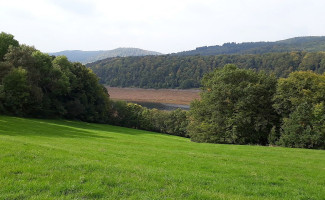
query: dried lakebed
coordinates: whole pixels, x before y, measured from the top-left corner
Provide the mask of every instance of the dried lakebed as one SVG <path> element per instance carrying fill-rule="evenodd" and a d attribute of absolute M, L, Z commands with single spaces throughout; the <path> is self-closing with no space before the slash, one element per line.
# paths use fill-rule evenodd
<path fill-rule="evenodd" d="M 196 99 L 200 99 L 199 92 L 201 91 L 198 89 L 189 89 L 185 90 L 175 89 L 153 89 L 131 88 L 127 88 L 107 87 L 108 93 L 110 94 L 110 98 L 114 100 L 124 100 L 128 102 L 133 102 L 148 108 L 154 108 L 162 110 L 174 110 L 178 108 L 184 109 L 188 111 L 190 102 Z"/>

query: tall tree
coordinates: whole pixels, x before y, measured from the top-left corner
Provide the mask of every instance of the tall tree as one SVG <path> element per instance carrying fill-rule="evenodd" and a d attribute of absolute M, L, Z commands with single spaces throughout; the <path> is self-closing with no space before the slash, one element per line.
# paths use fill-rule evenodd
<path fill-rule="evenodd" d="M 212 73 L 205 75 L 202 81 L 202 86 L 201 101 L 195 101 L 191 104 L 190 115 L 190 136 L 193 141 L 202 142 L 224 143 L 247 144 L 267 144 L 267 139 L 272 126 L 278 121 L 277 116 L 272 106 L 272 98 L 275 91 L 276 82 L 276 78 L 262 73 L 257 73 L 251 70 L 240 69 L 233 65 L 227 65 L 222 69 L 216 70 Z"/>
<path fill-rule="evenodd" d="M 279 79 L 276 93 L 274 97 L 274 107 L 283 119 L 282 126 L 280 130 L 280 137 L 277 144 L 284 146 L 310 148 L 325 148 L 325 128 L 323 123 L 325 119 L 325 74 L 321 75 L 310 71 L 305 72 L 295 72 L 290 74 L 288 78 Z"/>

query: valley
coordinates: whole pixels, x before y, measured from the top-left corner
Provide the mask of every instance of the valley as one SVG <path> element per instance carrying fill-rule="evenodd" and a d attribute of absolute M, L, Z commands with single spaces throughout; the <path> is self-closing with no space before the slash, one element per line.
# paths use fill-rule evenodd
<path fill-rule="evenodd" d="M 100 1 L 13 1 L 4 1 L 0 7 L 1 24 L 0 37 L 0 200 L 90 200 L 95 199 L 132 200 L 325 200 L 325 22 L 325 1 L 218 1 L 204 0 L 182 1 Z"/>

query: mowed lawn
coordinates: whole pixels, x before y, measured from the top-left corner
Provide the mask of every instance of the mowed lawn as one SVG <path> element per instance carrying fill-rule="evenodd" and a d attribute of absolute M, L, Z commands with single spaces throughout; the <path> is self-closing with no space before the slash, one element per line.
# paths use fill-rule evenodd
<path fill-rule="evenodd" d="M 28 119 L 0 116 L 0 199 L 325 199 L 325 151 L 274 147 L 207 144 L 192 143 L 189 139 L 108 125 L 92 124 L 73 121 Z"/>

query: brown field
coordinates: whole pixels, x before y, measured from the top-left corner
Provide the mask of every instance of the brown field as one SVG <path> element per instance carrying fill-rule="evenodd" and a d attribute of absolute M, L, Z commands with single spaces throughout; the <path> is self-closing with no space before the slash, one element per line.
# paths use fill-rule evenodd
<path fill-rule="evenodd" d="M 106 87 L 110 96 L 111 99 L 116 100 L 122 100 L 138 102 L 148 102 L 163 103 L 174 104 L 189 105 L 192 100 L 201 98 L 199 96 L 200 89 L 190 89 L 186 90 L 174 89 L 152 89 L 130 88 L 107 87 Z"/>

